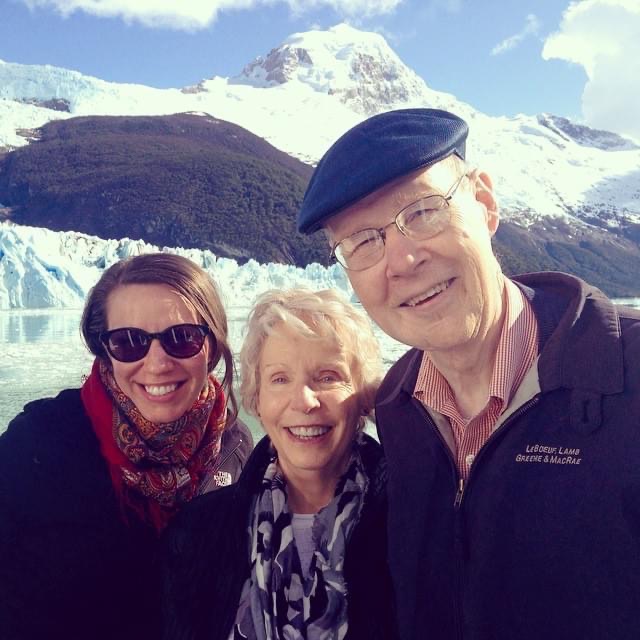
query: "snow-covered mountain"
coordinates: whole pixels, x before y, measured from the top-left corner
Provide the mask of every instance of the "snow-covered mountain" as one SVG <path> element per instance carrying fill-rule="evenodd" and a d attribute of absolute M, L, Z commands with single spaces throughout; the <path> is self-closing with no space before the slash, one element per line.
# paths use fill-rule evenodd
<path fill-rule="evenodd" d="M 306 85 L 319 93 L 333 96 L 350 109 L 364 116 L 368 116 L 401 106 L 429 106 L 454 110 L 467 118 L 473 111 L 468 105 L 463 105 L 451 95 L 431 90 L 419 76 L 405 65 L 390 47 L 382 36 L 376 33 L 360 32 L 344 23 L 329 30 L 294 34 L 278 47 L 270 51 L 266 57 L 259 57 L 245 67 L 240 75 L 233 78 L 231 82 L 251 85 L 256 88 L 271 88 L 281 85 Z"/>
<path fill-rule="evenodd" d="M 523 226 L 542 230 L 550 216 L 572 225 L 590 224 L 637 240 L 640 221 L 640 147 L 609 132 L 596 131 L 554 115 L 519 115 L 512 118 L 487 116 L 449 94 L 433 90 L 403 63 L 379 34 L 365 33 L 343 24 L 326 31 L 312 31 L 295 34 L 264 56 L 252 61 L 234 78 L 213 77 L 189 88 L 160 90 L 140 85 L 110 83 L 72 71 L 48 66 L 32 66 L 0 62 L 0 147 L 11 148 L 27 143 L 34 137 L 33 129 L 52 119 L 94 114 L 135 115 L 199 112 L 238 124 L 283 150 L 306 161 L 315 162 L 341 133 L 370 114 L 401 107 L 422 106 L 446 108 L 463 116 L 469 123 L 468 159 L 492 175 L 503 210 L 503 217 Z"/>
<path fill-rule="evenodd" d="M 343 23 L 325 31 L 311 31 L 292 35 L 278 47 L 247 65 L 239 75 L 231 78 L 214 77 L 202 80 L 199 84 L 179 89 L 157 89 L 143 85 L 111 83 L 73 71 L 46 65 L 24 65 L 0 61 L 0 99 L 13 102 L 7 109 L 24 113 L 25 123 L 22 135 L 0 116 L 0 146 L 18 146 L 25 143 L 24 131 L 55 118 L 83 115 L 155 115 L 189 111 L 207 113 L 239 125 L 266 139 L 280 149 L 314 164 L 333 141 L 346 130 L 365 117 L 382 111 L 409 106 L 429 106 L 454 110 L 465 118 L 472 117 L 475 111 L 451 95 L 433 90 L 402 62 L 381 35 L 360 31 Z M 43 105 L 53 99 L 69 106 L 67 113 L 55 112 Z M 29 107 L 44 109 L 40 121 L 27 111 Z M 22 116 L 13 119 L 19 123 Z"/>

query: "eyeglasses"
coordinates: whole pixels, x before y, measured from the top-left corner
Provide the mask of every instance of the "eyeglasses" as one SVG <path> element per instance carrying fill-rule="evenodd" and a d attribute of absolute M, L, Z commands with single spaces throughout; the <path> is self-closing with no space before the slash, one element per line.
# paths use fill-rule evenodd
<path fill-rule="evenodd" d="M 361 271 L 373 266 L 381 260 L 385 253 L 386 231 L 388 227 L 395 224 L 399 232 L 409 238 L 420 240 L 428 239 L 442 232 L 449 223 L 450 219 L 449 203 L 466 174 L 462 174 L 444 196 L 437 194 L 426 196 L 408 205 L 395 215 L 394 219 L 383 227 L 363 229 L 349 236 L 338 242 L 332 247 L 331 256 L 347 270 L 356 271 Z"/>
<path fill-rule="evenodd" d="M 153 339 L 158 339 L 165 352 L 170 356 L 181 359 L 193 357 L 201 351 L 207 335 L 212 335 L 208 326 L 193 324 L 177 324 L 169 327 L 162 332 L 150 333 L 138 328 L 124 327 L 101 333 L 99 339 L 113 358 L 121 362 L 135 362 L 145 357 L 148 353 Z"/>

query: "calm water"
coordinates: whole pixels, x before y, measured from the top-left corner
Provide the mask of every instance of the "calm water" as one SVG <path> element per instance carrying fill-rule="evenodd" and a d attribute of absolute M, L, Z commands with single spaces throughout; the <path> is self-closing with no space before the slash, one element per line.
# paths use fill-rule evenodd
<path fill-rule="evenodd" d="M 81 341 L 79 330 L 81 310 L 0 311 L 0 422 L 0 432 L 4 431 L 9 421 L 31 400 L 55 395 L 64 388 L 80 387 L 83 376 L 89 373 L 93 361 Z M 228 309 L 230 338 L 232 349 L 237 353 L 241 344 L 244 325 L 248 310 L 245 306 Z M 387 367 L 408 348 L 378 333 L 382 343 L 385 362 Z M 261 438 L 261 432 L 256 420 L 242 413 L 242 417 L 249 425 L 256 436 Z"/>
<path fill-rule="evenodd" d="M 48 310 L 44 311 L 0 311 L 0 350 L 2 354 L 0 361 L 0 431 L 4 430 L 8 421 L 30 400 L 55 394 L 64 387 L 79 387 L 82 375 L 89 370 L 91 361 L 80 340 L 79 329 L 80 311 Z"/>

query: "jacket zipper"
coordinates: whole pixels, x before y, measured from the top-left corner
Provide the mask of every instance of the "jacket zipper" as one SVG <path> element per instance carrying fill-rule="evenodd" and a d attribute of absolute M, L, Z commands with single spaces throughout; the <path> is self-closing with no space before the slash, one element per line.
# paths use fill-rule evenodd
<path fill-rule="evenodd" d="M 539 401 L 540 394 L 538 394 L 523 404 L 501 425 L 490 436 L 481 448 L 473 462 L 466 483 L 459 473 L 451 451 L 435 423 L 422 403 L 419 404 L 427 419 L 446 451 L 452 466 L 454 478 L 457 486 L 453 507 L 455 511 L 454 518 L 455 579 L 454 628 L 455 637 L 463 640 L 462 607 L 461 601 L 462 581 L 462 556 L 459 547 L 462 543 L 461 505 L 466 489 L 480 458 L 499 433 Z"/>
<path fill-rule="evenodd" d="M 459 482 L 458 489 L 454 501 L 454 508 L 457 509 L 461 506 L 460 505 L 464 491 L 464 479 L 461 477 L 459 477 Z"/>
<path fill-rule="evenodd" d="M 484 444 L 480 449 L 474 460 L 465 484 L 460 483 L 459 496 L 459 500 L 457 494 L 456 498 L 457 508 L 460 508 L 464 492 L 468 486 L 470 480 L 473 474 L 479 460 L 484 454 L 491 444 L 500 433 L 515 420 L 522 415 L 538 402 L 540 398 L 540 394 L 538 394 L 527 401 L 522 405 L 510 416 L 492 433 Z"/>
<path fill-rule="evenodd" d="M 454 600 L 453 604 L 454 610 L 454 638 L 462 640 L 463 636 L 462 625 L 461 585 L 462 567 L 461 554 L 458 549 L 461 542 L 461 527 L 460 520 L 458 516 L 459 507 L 464 491 L 464 480 L 459 474 L 452 452 L 429 413 L 421 402 L 416 401 L 441 443 L 449 459 L 453 477 L 454 483 L 458 488 L 455 495 L 454 504 L 455 513 L 454 520 L 454 568 Z"/>
<path fill-rule="evenodd" d="M 219 461 L 217 465 L 213 468 L 212 473 L 217 473 L 229 459 L 237 450 L 243 442 L 242 437 L 238 441 L 235 445 L 234 448 L 229 451 L 226 456 Z"/>

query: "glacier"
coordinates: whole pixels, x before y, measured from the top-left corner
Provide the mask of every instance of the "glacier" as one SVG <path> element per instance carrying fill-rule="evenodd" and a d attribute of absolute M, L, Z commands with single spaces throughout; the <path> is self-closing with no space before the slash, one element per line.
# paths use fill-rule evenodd
<path fill-rule="evenodd" d="M 306 286 L 315 289 L 331 288 L 341 290 L 348 298 L 353 299 L 353 292 L 343 269 L 336 264 L 326 268 L 314 262 L 303 269 L 292 265 L 278 264 L 261 265 L 253 259 L 241 265 L 233 259 L 221 258 L 206 250 L 160 247 L 132 239 L 107 240 L 75 232 L 56 232 L 45 229 L 18 225 L 5 221 L 0 223 L 0 310 L 53 308 L 60 309 L 80 309 L 89 290 L 108 266 L 126 257 L 156 251 L 165 251 L 180 254 L 190 259 L 207 271 L 218 285 L 223 302 L 231 306 L 250 306 L 257 295 L 268 289 Z"/>

